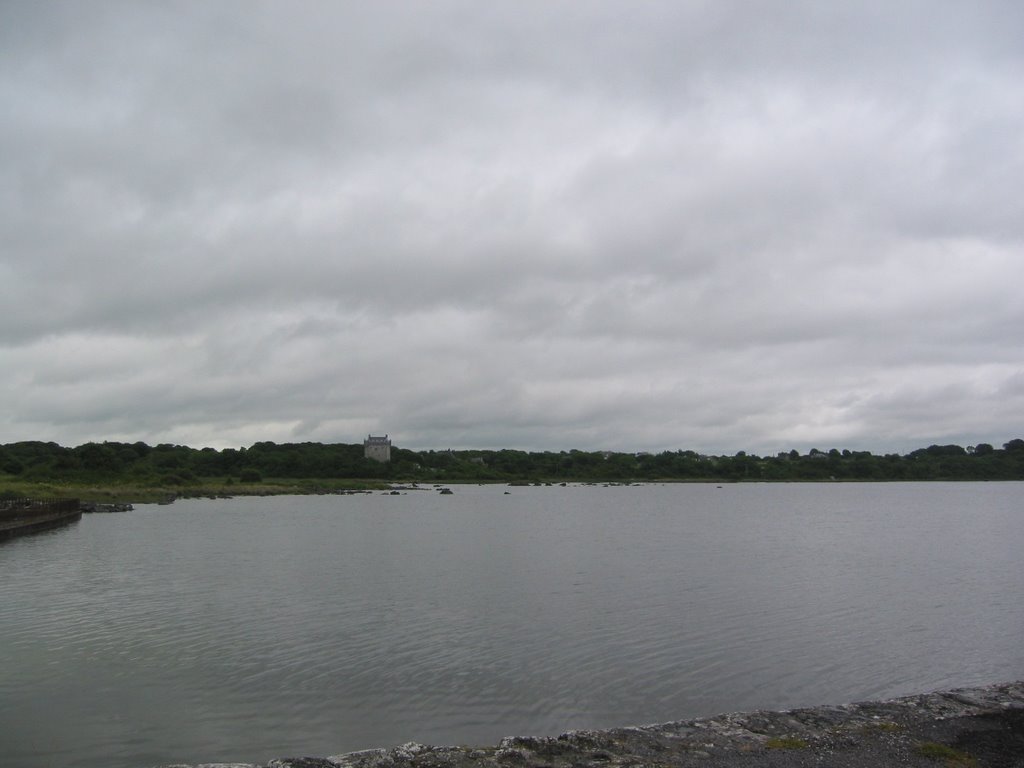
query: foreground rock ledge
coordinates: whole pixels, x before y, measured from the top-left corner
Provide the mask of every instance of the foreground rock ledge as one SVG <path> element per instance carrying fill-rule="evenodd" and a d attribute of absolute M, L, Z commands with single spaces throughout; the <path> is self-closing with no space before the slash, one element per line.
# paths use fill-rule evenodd
<path fill-rule="evenodd" d="M 205 764 L 193 768 L 479 768 L 519 768 L 577 766 L 605 768 L 616 766 L 752 766 L 857 768 L 880 766 L 968 766 L 1002 768 L 1024 766 L 1024 681 L 916 695 L 891 700 L 789 710 L 728 714 L 693 720 L 598 731 L 574 731 L 551 738 L 509 737 L 493 748 L 435 747 L 412 743 L 395 748 L 362 751 L 324 758 L 280 758 L 260 767 L 247 764 Z"/>

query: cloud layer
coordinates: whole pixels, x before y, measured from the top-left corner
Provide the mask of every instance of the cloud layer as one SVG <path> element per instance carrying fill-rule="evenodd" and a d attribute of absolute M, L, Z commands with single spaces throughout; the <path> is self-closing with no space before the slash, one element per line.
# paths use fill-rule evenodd
<path fill-rule="evenodd" d="M 404 447 L 747 451 L 842 447 L 900 451 L 935 442 L 999 442 L 1024 434 L 1024 196 L 1024 7 L 1014 2 L 862 3 L 842 8 L 816 2 L 348 3 L 52 2 L 0 5 L 0 442 L 137 439 L 225 447 L 265 440 L 357 441 L 367 432 L 387 432 Z"/>

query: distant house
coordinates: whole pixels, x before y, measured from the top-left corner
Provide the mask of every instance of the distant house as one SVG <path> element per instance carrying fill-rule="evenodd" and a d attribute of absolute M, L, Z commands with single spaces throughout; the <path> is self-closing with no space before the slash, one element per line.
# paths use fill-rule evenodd
<path fill-rule="evenodd" d="M 391 457 L 391 442 L 388 435 L 382 436 L 375 436 L 369 435 L 364 441 L 364 457 L 370 459 L 384 463 L 389 462 Z"/>

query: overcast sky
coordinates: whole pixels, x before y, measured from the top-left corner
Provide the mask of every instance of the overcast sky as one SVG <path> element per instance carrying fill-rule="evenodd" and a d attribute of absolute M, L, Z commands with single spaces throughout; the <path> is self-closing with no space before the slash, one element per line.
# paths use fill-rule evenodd
<path fill-rule="evenodd" d="M 1024 434 L 1024 4 L 1016 0 L 865 0 L 847 3 L 789 0 L 312 2 L 232 0 L 0 2 L 0 442 L 120 440 L 235 448 L 263 440 L 349 442 L 386 432 L 402 447 L 757 452 L 833 447 L 901 452 L 935 443 L 1001 443 Z"/>

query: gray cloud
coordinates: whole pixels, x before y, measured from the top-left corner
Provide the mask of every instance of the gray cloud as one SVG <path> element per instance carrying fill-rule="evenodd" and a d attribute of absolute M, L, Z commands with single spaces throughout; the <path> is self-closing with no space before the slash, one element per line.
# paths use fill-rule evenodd
<path fill-rule="evenodd" d="M 269 439 L 357 440 L 364 431 L 386 431 L 409 447 L 616 448 L 768 451 L 817 446 L 902 450 L 938 441 L 999 442 L 1021 435 L 1023 213 L 1019 187 L 1024 175 L 1024 11 L 1011 2 L 862 4 L 685 2 L 347 4 L 310 1 L 295 3 L 32 3 L 0 6 L 0 368 L 0 441 L 122 439 L 223 446 Z"/>

